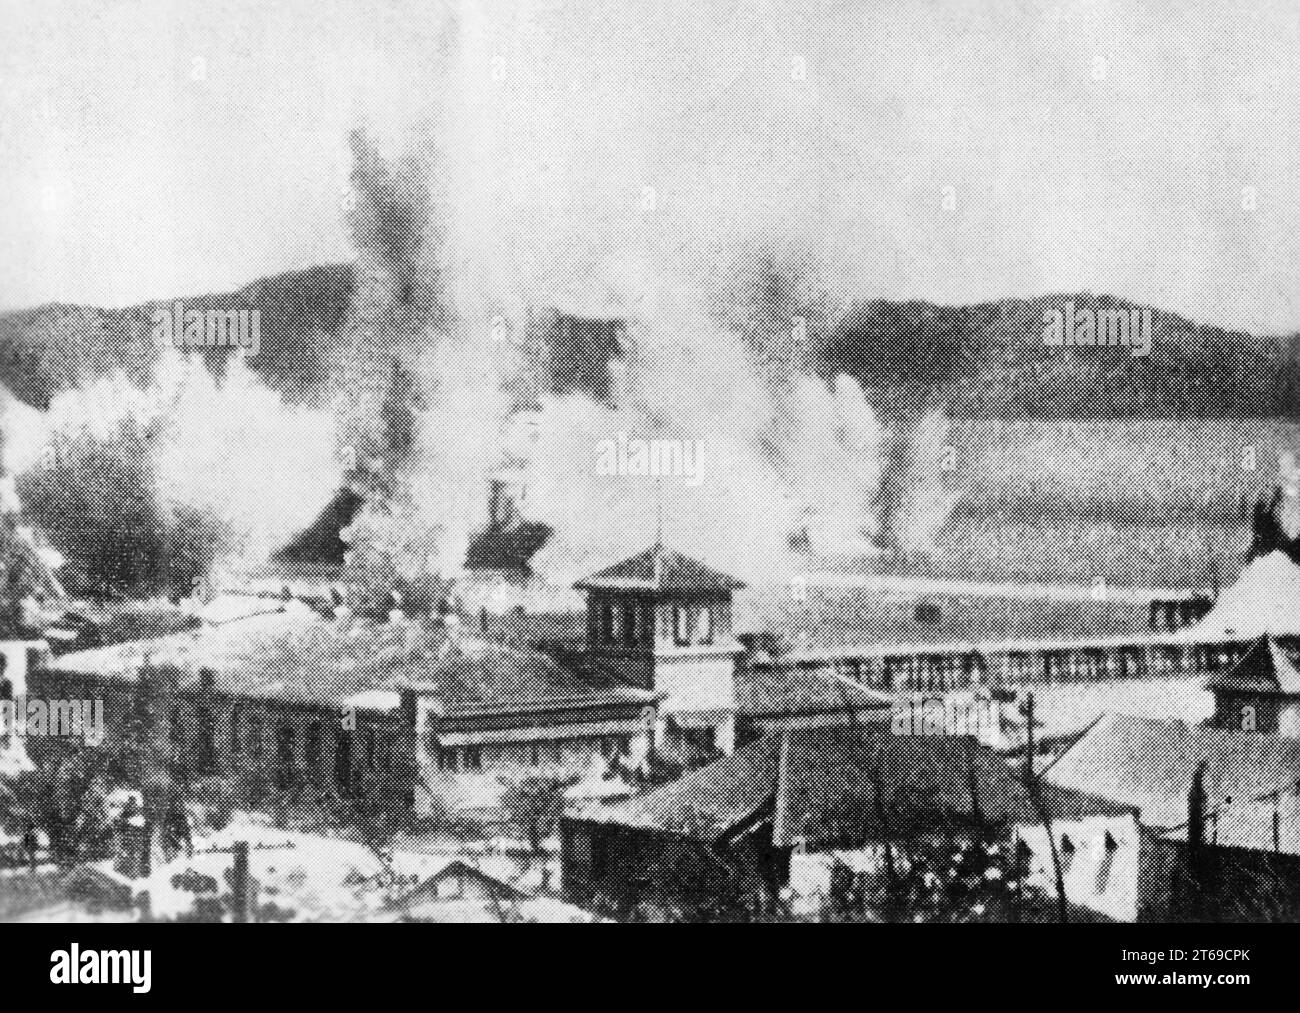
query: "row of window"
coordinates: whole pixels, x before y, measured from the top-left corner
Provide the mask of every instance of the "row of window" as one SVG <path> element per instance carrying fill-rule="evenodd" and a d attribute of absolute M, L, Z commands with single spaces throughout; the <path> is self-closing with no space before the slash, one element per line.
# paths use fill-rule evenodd
<path fill-rule="evenodd" d="M 991 668 L 1006 683 L 1025 683 L 1039 681 L 1082 681 L 1140 677 L 1146 674 L 1177 674 L 1193 671 L 1211 671 L 1230 666 L 1235 656 L 1231 649 L 1198 648 L 1195 654 L 1184 654 L 1183 648 L 1158 646 L 1148 653 L 1140 648 L 1113 650 L 1052 651 L 1037 653 L 1014 652 L 986 657 L 961 653 L 891 657 L 883 659 L 877 668 L 869 662 L 860 663 L 850 675 L 882 688 L 912 687 L 922 689 L 944 689 L 968 684 L 975 678 L 988 678 Z"/>
<path fill-rule="evenodd" d="M 599 638 L 602 643 L 629 646 L 646 645 L 654 643 L 654 608 L 605 602 L 599 609 Z M 679 604 L 672 607 L 673 640 L 677 646 L 687 646 L 692 644 L 711 645 L 715 639 L 715 619 L 712 607 L 705 605 L 696 606 Z"/>
<path fill-rule="evenodd" d="M 617 756 L 628 756 L 631 748 L 631 736 L 618 736 L 606 736 L 595 739 L 523 743 L 517 746 L 479 746 L 447 747 L 432 743 L 432 753 L 438 770 L 449 772 L 482 772 L 485 767 L 485 758 L 488 767 L 502 763 L 507 756 L 534 767 L 564 765 L 566 745 L 587 742 L 607 759 Z"/>
<path fill-rule="evenodd" d="M 230 751 L 233 756 L 246 755 L 256 762 L 265 757 L 266 739 L 264 729 L 263 715 L 257 711 L 244 712 L 236 708 L 231 714 Z M 287 721 L 279 721 L 275 727 L 275 760 L 280 767 L 293 767 L 299 765 L 298 730 L 295 725 Z M 306 768 L 315 769 L 321 765 L 324 757 L 324 723 L 320 718 L 309 722 L 302 737 L 302 763 Z M 381 749 L 377 729 L 371 726 L 358 731 L 362 747 L 362 760 L 366 769 L 391 769 L 392 757 L 388 750 Z M 338 728 L 336 750 L 350 752 L 352 733 Z"/>

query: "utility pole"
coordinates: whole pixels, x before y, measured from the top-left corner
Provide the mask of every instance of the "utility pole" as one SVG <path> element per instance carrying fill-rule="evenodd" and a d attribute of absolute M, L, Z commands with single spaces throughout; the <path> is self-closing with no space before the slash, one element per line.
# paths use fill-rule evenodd
<path fill-rule="evenodd" d="M 249 919 L 249 846 L 247 841 L 237 841 L 233 847 L 234 862 L 233 867 L 232 902 L 233 909 L 232 916 L 234 923 L 246 923 Z"/>
<path fill-rule="evenodd" d="M 1039 791 L 1039 785 L 1034 769 L 1034 700 L 1032 691 L 1027 694 L 1026 705 L 1027 733 L 1025 769 L 1025 786 L 1028 797 L 1045 832 L 1052 860 L 1057 895 L 1059 920 L 1063 924 L 1068 922 L 1068 904 L 1064 880 L 1064 874 L 1049 813 Z"/>
<path fill-rule="evenodd" d="M 1025 770 L 1027 780 L 1032 783 L 1035 776 L 1033 764 L 1035 747 L 1034 740 L 1034 696 L 1032 690 L 1026 694 L 1026 753 Z"/>

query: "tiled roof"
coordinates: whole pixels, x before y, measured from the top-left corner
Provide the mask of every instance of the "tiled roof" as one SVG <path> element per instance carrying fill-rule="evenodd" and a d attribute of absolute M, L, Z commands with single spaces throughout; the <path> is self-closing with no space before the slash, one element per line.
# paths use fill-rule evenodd
<path fill-rule="evenodd" d="M 744 822 L 773 800 L 777 782 L 781 735 L 766 735 L 729 756 L 660 787 L 622 803 L 591 809 L 583 816 L 605 822 L 683 832 L 712 841 L 725 836 L 731 829 Z"/>
<path fill-rule="evenodd" d="M 951 821 L 970 822 L 977 810 L 988 822 L 1037 823 L 1038 817 L 1017 772 L 970 736 L 905 736 L 846 727 L 801 730 L 766 735 L 730 756 L 642 796 L 587 814 L 600 821 L 683 832 L 712 841 L 720 840 L 771 808 L 774 844 L 788 847 L 801 837 L 810 843 L 869 840 L 913 833 Z M 1077 791 L 1045 785 L 1045 801 L 1054 819 L 1077 819 L 1090 815 L 1127 815 L 1132 808 Z"/>
<path fill-rule="evenodd" d="M 602 682 L 587 681 L 541 652 L 481 642 L 466 644 L 429 659 L 426 665 L 410 668 L 397 682 L 436 697 L 450 714 L 459 710 L 510 709 L 593 705 L 603 703 L 648 703 L 656 698 L 654 693 L 617 683 L 610 678 Z"/>
<path fill-rule="evenodd" d="M 651 693 L 610 683 L 601 685 L 582 679 L 539 652 L 488 643 L 461 632 L 451 633 L 440 623 L 408 620 L 392 623 L 353 619 L 345 622 L 328 619 L 292 601 L 277 610 L 170 636 L 66 654 L 54 662 L 54 671 L 131 679 L 145 662 L 176 665 L 186 676 L 181 685 L 194 684 L 205 670 L 213 672 L 216 692 L 260 698 L 337 707 L 348 701 L 357 706 L 388 711 L 397 705 L 401 688 L 410 686 L 438 696 L 449 714 L 458 710 L 525 709 L 533 706 L 590 705 L 605 702 L 639 702 L 654 699 Z"/>
<path fill-rule="evenodd" d="M 790 667 L 760 666 L 737 666 L 735 681 L 735 699 L 739 715 L 756 718 L 765 716 L 826 714 L 839 712 L 888 711 L 894 707 L 894 695 L 877 692 L 846 679 L 842 680 L 822 671 Z"/>
<path fill-rule="evenodd" d="M 1211 809 L 1223 805 L 1228 797 L 1239 802 L 1292 786 L 1300 779 L 1300 739 L 1219 728 L 1189 726 L 1183 722 L 1154 720 L 1108 713 L 1045 771 L 1045 778 L 1058 785 L 1084 791 L 1140 808 L 1145 823 L 1161 827 L 1174 827 L 1186 823 L 1188 795 L 1195 770 L 1202 760 L 1208 763 L 1205 785 Z"/>
<path fill-rule="evenodd" d="M 1259 638 L 1244 657 L 1230 670 L 1214 674 L 1206 682 L 1207 688 L 1214 690 L 1236 690 L 1240 691 L 1300 695 L 1300 673 L 1293 658 L 1270 636 L 1265 636 Z"/>
<path fill-rule="evenodd" d="M 712 569 L 701 562 L 661 545 L 655 545 L 638 555 L 622 561 L 576 583 L 575 587 L 582 590 L 640 590 L 644 591 L 723 592 L 740 589 L 745 586 L 742 581 Z"/>

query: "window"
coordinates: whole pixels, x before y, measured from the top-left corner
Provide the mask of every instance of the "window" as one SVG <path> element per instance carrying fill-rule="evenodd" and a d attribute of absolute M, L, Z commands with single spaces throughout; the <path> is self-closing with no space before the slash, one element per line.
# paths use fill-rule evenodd
<path fill-rule="evenodd" d="M 637 642 L 637 624 L 638 606 L 630 604 L 622 609 L 622 635 L 623 643 L 627 646 L 634 646 Z"/>
<path fill-rule="evenodd" d="M 615 610 L 613 604 L 607 603 L 601 606 L 601 639 L 607 643 L 612 643 L 615 639 Z"/>
<path fill-rule="evenodd" d="M 0 653 L 0 700 L 13 700 L 13 684 L 3 673 L 7 663 L 4 655 Z M 4 733 L 0 735 L 0 747 L 8 748 L 10 744 L 10 732 L 6 729 Z"/>
<path fill-rule="evenodd" d="M 673 614 L 674 642 L 679 646 L 687 646 L 690 642 L 689 616 L 687 608 L 682 605 L 673 605 Z"/>
<path fill-rule="evenodd" d="M 1104 894 L 1108 888 L 1118 844 L 1108 830 L 1104 836 L 1103 853 L 1097 869 L 1096 878 L 1094 882 L 1094 894 Z"/>
<path fill-rule="evenodd" d="M 322 724 L 320 720 L 314 720 L 309 723 L 306 733 L 304 749 L 304 757 L 305 763 L 309 768 L 314 769 L 319 766 L 322 754 Z"/>
<path fill-rule="evenodd" d="M 210 773 L 216 768 L 216 722 L 211 709 L 206 706 L 200 706 L 197 717 L 199 738 L 197 762 L 199 772 Z"/>
<path fill-rule="evenodd" d="M 708 645 L 713 644 L 715 635 L 713 613 L 709 606 L 703 606 L 700 610 L 697 625 L 697 634 L 699 643 Z"/>
<path fill-rule="evenodd" d="M 535 742 L 530 744 L 530 762 L 533 767 L 536 767 L 540 765 L 540 751 L 539 744 Z"/>
<path fill-rule="evenodd" d="M 282 722 L 277 729 L 277 761 L 281 767 L 293 767 L 296 762 L 296 729 L 287 722 Z"/>
<path fill-rule="evenodd" d="M 455 772 L 459 769 L 459 757 L 456 749 L 447 747 L 439 747 L 437 751 L 437 761 L 438 769 L 442 771 Z"/>
<path fill-rule="evenodd" d="M 1014 857 L 1015 868 L 1022 879 L 1031 872 L 1032 851 L 1025 839 L 1019 838 L 1015 844 Z"/>
<path fill-rule="evenodd" d="M 264 750 L 264 745 L 262 735 L 262 722 L 260 714 L 255 712 L 249 715 L 247 728 L 249 753 L 254 760 L 258 760 L 262 758 Z"/>
<path fill-rule="evenodd" d="M 478 772 L 483 770 L 482 754 L 481 748 L 477 746 L 466 746 L 463 752 L 463 766 L 465 770 Z"/>
<path fill-rule="evenodd" d="M 584 829 L 574 830 L 571 840 L 572 846 L 570 852 L 573 864 L 585 871 L 591 869 L 593 862 L 593 841 L 591 832 Z"/>

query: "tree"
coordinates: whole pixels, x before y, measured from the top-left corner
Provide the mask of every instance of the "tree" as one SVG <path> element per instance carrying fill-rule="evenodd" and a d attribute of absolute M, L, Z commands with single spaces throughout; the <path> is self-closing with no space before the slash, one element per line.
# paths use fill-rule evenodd
<path fill-rule="evenodd" d="M 170 502 L 163 496 L 154 456 L 156 428 L 127 417 L 110 434 L 98 434 L 86 428 L 57 433 L 41 462 L 18 478 L 17 491 L 34 522 L 47 532 L 55 547 L 68 558 L 72 567 L 95 592 L 113 594 L 191 593 L 197 581 L 206 574 L 230 531 L 211 510 Z"/>
<path fill-rule="evenodd" d="M 45 749 L 37 768 L 0 782 L 0 821 L 11 826 L 43 832 L 48 839 L 51 858 L 60 867 L 69 867 L 85 860 L 101 857 L 106 853 L 111 837 L 105 806 L 107 780 L 101 759 L 79 747 L 60 743 Z"/>
<path fill-rule="evenodd" d="M 532 776 L 508 783 L 500 801 L 511 824 L 523 833 L 534 853 L 541 853 L 543 842 L 557 831 L 565 802 L 565 791 L 572 781 L 550 776 Z"/>
<path fill-rule="evenodd" d="M 1042 892 L 1026 882 L 1028 870 L 1007 829 L 986 823 L 961 829 L 951 827 L 893 842 L 893 859 L 875 873 L 846 878 L 841 871 L 838 886 L 833 868 L 830 901 L 833 915 L 851 918 L 856 913 L 870 920 L 928 922 L 996 922 L 1018 920 L 1026 910 L 1038 907 Z"/>

